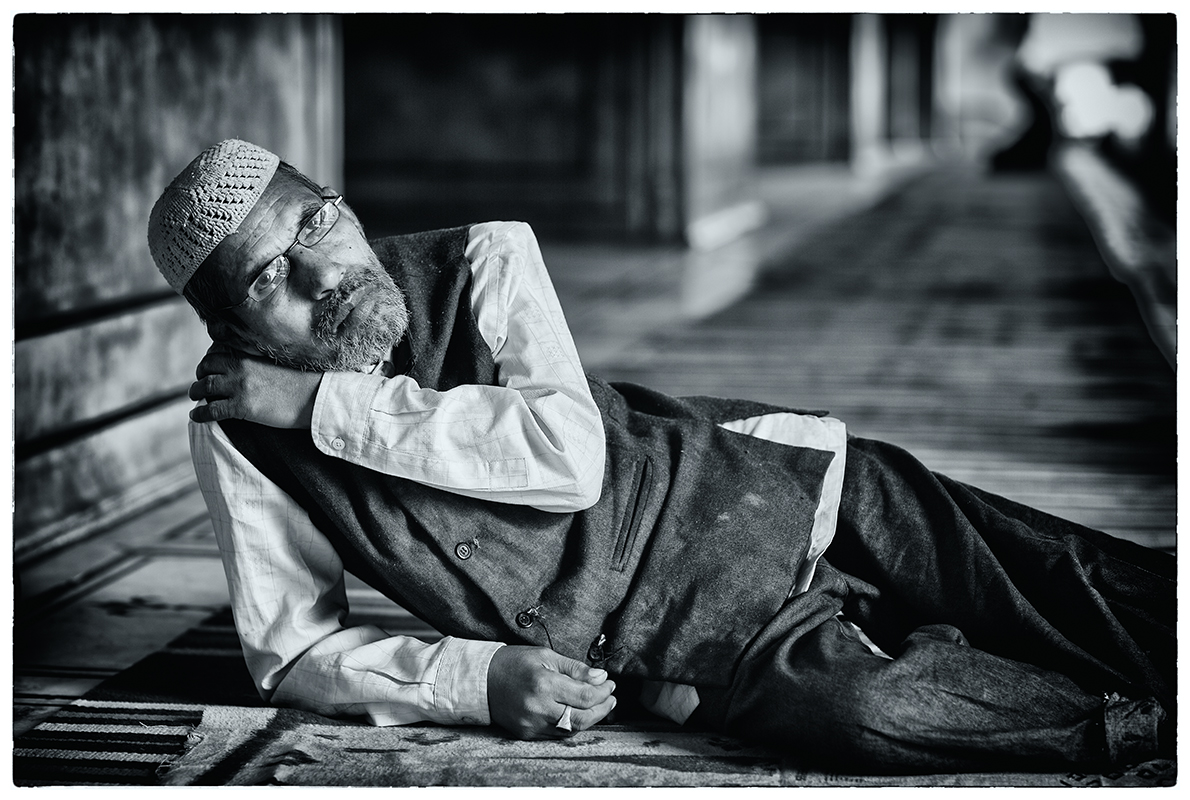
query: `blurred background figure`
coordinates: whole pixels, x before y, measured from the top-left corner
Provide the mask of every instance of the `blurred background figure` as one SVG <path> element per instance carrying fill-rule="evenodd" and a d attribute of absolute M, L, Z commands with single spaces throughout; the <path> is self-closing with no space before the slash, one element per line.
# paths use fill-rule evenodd
<path fill-rule="evenodd" d="M 859 434 L 901 442 L 944 473 L 1155 546 L 1173 549 L 1176 122 L 1175 16 L 1171 15 L 776 14 L 772 15 L 361 15 L 329 16 L 21 15 L 15 19 L 15 443 L 13 539 L 20 627 L 40 632 L 18 639 L 18 697 L 68 697 L 146 653 L 225 602 L 226 591 L 186 447 L 186 390 L 209 341 L 193 312 L 160 280 L 145 243 L 146 219 L 162 188 L 202 149 L 229 136 L 256 142 L 345 195 L 372 237 L 498 219 L 526 220 L 537 233 L 585 366 L 608 377 L 633 379 L 670 392 L 732 394 L 789 405 L 829 408 Z M 99 632 L 94 648 L 78 650 L 81 630 Z M 70 638 L 46 632 L 72 625 Z"/>

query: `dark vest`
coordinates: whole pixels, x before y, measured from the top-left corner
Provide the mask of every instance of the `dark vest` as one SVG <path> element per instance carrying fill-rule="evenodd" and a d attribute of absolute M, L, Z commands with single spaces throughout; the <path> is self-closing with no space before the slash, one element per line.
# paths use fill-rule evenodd
<path fill-rule="evenodd" d="M 611 384 L 587 375 L 606 432 L 606 464 L 600 501 L 580 513 L 550 513 L 523 506 L 473 499 L 373 471 L 318 452 L 308 430 L 280 430 L 238 420 L 220 423 L 237 449 L 304 508 L 340 554 L 346 568 L 442 632 L 468 638 L 541 645 L 623 675 L 703 685 L 727 685 L 742 651 L 784 602 L 805 553 L 830 452 L 779 445 L 724 430 L 716 423 L 784 410 L 753 402 L 710 398 L 674 398 L 633 384 Z M 464 253 L 467 227 L 378 240 L 372 246 L 408 299 L 411 327 L 404 343 L 408 375 L 423 386 L 445 391 L 462 384 L 498 384 L 497 370 L 470 306 L 471 271 Z"/>

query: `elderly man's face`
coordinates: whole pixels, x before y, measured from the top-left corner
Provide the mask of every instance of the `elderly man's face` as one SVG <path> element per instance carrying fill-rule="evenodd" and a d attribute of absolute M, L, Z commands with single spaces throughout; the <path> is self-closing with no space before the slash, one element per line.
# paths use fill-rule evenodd
<path fill-rule="evenodd" d="M 238 338 L 286 365 L 324 371 L 357 369 L 380 361 L 405 332 L 407 317 L 403 297 L 368 244 L 354 214 L 342 204 L 339 219 L 320 241 L 308 247 L 295 242 L 301 228 L 314 216 L 325 201 L 308 186 L 279 171 L 237 231 L 224 239 L 209 258 L 232 298 L 248 298 L 231 312 L 239 322 Z M 247 297 L 249 286 L 282 253 L 288 257 L 290 274 L 269 295 L 259 300 Z"/>

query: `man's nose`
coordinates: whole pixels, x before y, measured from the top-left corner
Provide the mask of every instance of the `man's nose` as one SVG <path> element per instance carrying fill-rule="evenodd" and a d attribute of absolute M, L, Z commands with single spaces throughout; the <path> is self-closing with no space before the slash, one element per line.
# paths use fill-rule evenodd
<path fill-rule="evenodd" d="M 336 291 L 346 271 L 344 267 L 325 257 L 310 251 L 301 255 L 307 256 L 301 260 L 300 270 L 301 290 L 313 300 L 318 301 L 324 300 Z"/>

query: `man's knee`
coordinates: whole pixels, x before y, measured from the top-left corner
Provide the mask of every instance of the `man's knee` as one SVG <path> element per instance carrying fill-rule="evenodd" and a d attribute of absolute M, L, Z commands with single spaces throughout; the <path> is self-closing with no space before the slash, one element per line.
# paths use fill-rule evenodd
<path fill-rule="evenodd" d="M 896 663 L 885 656 L 876 655 L 848 624 L 836 616 L 784 648 L 762 669 L 750 671 L 741 677 L 741 686 L 726 711 L 726 723 L 730 732 L 765 731 L 765 735 L 798 747 L 835 746 L 867 727 L 880 727 L 905 704 L 888 701 L 892 684 L 904 682 L 887 668 Z"/>
<path fill-rule="evenodd" d="M 894 653 L 894 657 L 854 658 L 835 674 L 836 691 L 830 704 L 834 719 L 832 726 L 861 743 L 864 739 L 913 741 L 929 739 L 940 731 L 964 724 L 956 698 L 940 697 L 953 682 L 947 672 L 953 667 L 949 657 L 956 647 L 970 648 L 961 631 L 951 625 L 935 624 L 920 627 L 911 633 Z"/>

